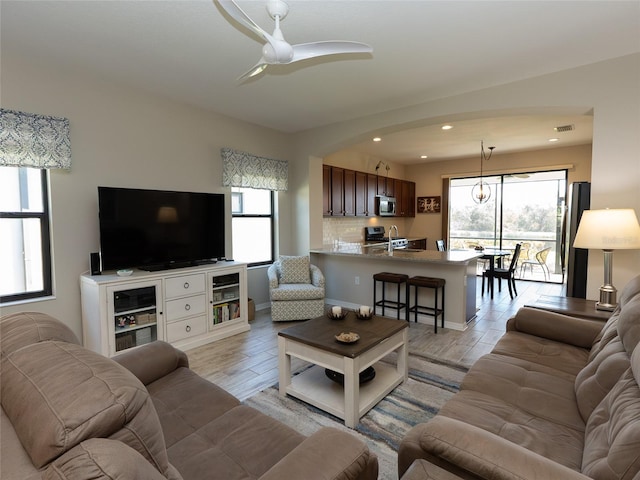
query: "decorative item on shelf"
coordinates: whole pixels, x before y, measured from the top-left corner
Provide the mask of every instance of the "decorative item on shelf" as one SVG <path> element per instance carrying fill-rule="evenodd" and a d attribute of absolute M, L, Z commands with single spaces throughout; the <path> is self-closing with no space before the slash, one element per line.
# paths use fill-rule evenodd
<path fill-rule="evenodd" d="M 613 250 L 624 249 L 640 249 L 640 227 L 634 209 L 604 209 L 602 210 L 585 210 L 580 220 L 573 247 L 589 249 L 602 249 L 604 253 L 604 283 L 600 288 L 600 300 L 596 304 L 596 310 L 614 311 L 617 305 L 616 296 L 617 289 L 612 285 L 612 270 Z"/>
<path fill-rule="evenodd" d="M 482 204 L 486 203 L 490 199 L 491 195 L 491 190 L 488 184 L 483 181 L 483 162 L 490 159 L 495 148 L 494 146 L 488 147 L 490 153 L 489 153 L 488 157 L 485 152 L 483 141 L 481 141 L 480 171 L 480 180 L 472 189 L 472 197 L 475 203 Z"/>
<path fill-rule="evenodd" d="M 371 307 L 362 305 L 358 309 L 355 313 L 357 318 L 363 320 L 367 320 L 372 318 L 373 314 L 373 310 Z"/>
<path fill-rule="evenodd" d="M 375 377 L 376 373 L 374 367 L 369 366 L 359 374 L 359 384 L 363 384 L 370 381 Z M 344 376 L 343 374 L 329 369 L 325 369 L 325 375 L 333 381 L 342 385 L 344 384 Z"/>
<path fill-rule="evenodd" d="M 347 310 L 339 306 L 334 306 L 327 312 L 327 316 L 331 319 L 338 320 L 343 319 L 347 316 L 348 312 Z"/>
<path fill-rule="evenodd" d="M 357 342 L 360 338 L 359 334 L 358 334 L 354 332 L 343 332 L 335 336 L 335 338 L 338 342 L 342 343 L 346 343 L 348 344 Z"/>

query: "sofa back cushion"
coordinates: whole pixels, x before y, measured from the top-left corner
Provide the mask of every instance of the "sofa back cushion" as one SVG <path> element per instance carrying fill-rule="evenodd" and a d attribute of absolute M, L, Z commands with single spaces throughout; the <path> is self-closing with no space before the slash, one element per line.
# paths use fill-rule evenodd
<path fill-rule="evenodd" d="M 25 346 L 44 341 L 51 340 L 58 340 L 76 344 L 80 344 L 74 333 L 65 325 L 58 320 L 46 314 L 38 312 L 22 312 L 3 316 L 0 320 L 0 348 L 3 355 L 8 354 Z"/>
<path fill-rule="evenodd" d="M 588 363 L 576 377 L 575 388 L 578 406 L 583 419 L 586 423 L 596 407 L 608 393 L 625 371 L 629 368 L 631 355 L 640 341 L 640 275 L 628 283 L 622 291 L 618 307 L 595 340 L 590 352 Z"/>
<path fill-rule="evenodd" d="M 640 390 L 637 385 L 640 378 L 640 349 L 636 348 L 631 358 L 631 366 L 625 372 L 599 405 L 595 408 L 586 425 L 582 473 L 592 478 L 598 478 L 635 479 L 640 475 Z"/>
<path fill-rule="evenodd" d="M 2 380 L 1 403 L 25 449 L 36 467 L 41 468 L 82 441 L 94 437 L 112 437 L 120 439 L 139 452 L 163 474 L 169 466 L 160 423 L 147 390 L 133 374 L 112 360 L 74 344 L 57 341 L 46 341 L 24 347 L 2 358 L 1 372 Z"/>

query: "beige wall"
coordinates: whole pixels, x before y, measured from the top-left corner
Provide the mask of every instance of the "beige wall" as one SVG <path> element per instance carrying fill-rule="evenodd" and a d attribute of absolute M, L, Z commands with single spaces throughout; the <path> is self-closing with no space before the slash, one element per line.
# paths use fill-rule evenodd
<path fill-rule="evenodd" d="M 377 135 L 423 125 L 473 118 L 543 113 L 548 114 L 593 114 L 594 120 L 591 176 L 592 188 L 592 208 L 634 208 L 640 217 L 640 162 L 638 158 L 640 150 L 640 54 L 632 54 L 624 57 L 446 98 L 434 99 L 406 107 L 303 132 L 296 136 L 296 159 L 309 161 L 311 157 L 324 157 Z M 640 272 L 640 251 L 617 251 L 614 268 L 614 283 L 620 287 Z M 602 255 L 592 254 L 589 258 L 588 293 L 589 298 L 597 298 L 597 291 L 603 279 Z M 310 210 L 313 217 L 296 219 L 300 222 L 322 224 L 322 209 Z M 322 244 L 322 231 L 317 229 L 313 238 L 298 240 L 316 245 Z M 309 203 L 322 205 L 321 187 Z M 314 170 L 310 182 L 321 182 L 321 176 Z"/>
<path fill-rule="evenodd" d="M 28 309 L 48 313 L 62 320 L 81 338 L 79 275 L 88 270 L 89 254 L 99 249 L 97 185 L 210 192 L 229 192 L 222 186 L 220 148 L 230 147 L 273 158 L 291 160 L 290 136 L 162 98 L 142 91 L 133 90 L 73 71 L 28 62 L 3 50 L 1 59 L 2 81 L 0 93 L 3 107 L 24 111 L 66 117 L 70 119 L 73 165 L 69 172 L 51 171 L 51 193 L 55 298 L 32 303 L 3 307 L 2 314 Z M 279 195 L 281 203 L 279 210 L 285 230 L 290 223 L 289 193 Z M 256 272 L 255 284 L 266 283 L 264 268 Z M 293 242 L 291 235 L 285 235 L 285 249 Z M 227 200 L 228 215 L 226 228 L 230 231 L 230 207 Z M 291 161 L 290 167 L 295 177 L 295 165 Z M 231 245 L 227 244 L 227 250 L 231 256 Z"/>

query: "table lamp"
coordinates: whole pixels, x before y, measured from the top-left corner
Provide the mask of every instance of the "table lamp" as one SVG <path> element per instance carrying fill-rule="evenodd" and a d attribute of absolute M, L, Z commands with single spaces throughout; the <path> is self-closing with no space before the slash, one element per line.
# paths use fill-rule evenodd
<path fill-rule="evenodd" d="M 577 248 L 594 249 L 602 249 L 604 253 L 604 283 L 600 288 L 600 301 L 596 303 L 596 309 L 600 310 L 613 311 L 617 305 L 616 298 L 616 289 L 612 284 L 612 268 L 613 250 L 624 249 L 640 249 L 640 227 L 634 209 L 603 209 L 601 210 L 585 210 L 582 215 L 573 245 Z"/>

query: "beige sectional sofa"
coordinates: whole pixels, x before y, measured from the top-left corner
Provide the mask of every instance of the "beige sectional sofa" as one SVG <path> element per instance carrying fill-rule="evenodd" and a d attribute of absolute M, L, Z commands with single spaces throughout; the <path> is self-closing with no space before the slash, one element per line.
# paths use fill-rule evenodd
<path fill-rule="evenodd" d="M 110 359 L 83 348 L 69 329 L 53 318 L 40 313 L 20 313 L 0 319 L 1 367 L 1 476 L 3 480 L 57 479 L 141 479 L 150 480 L 259 479 L 263 480 L 300 479 L 377 479 L 378 462 L 365 444 L 350 434 L 325 427 L 307 438 L 285 425 L 242 404 L 233 396 L 190 371 L 186 354 L 163 342 L 155 342 Z"/>
<path fill-rule="evenodd" d="M 440 469 L 434 467 L 434 477 L 428 476 L 429 466 L 437 466 L 464 479 L 640 479 L 640 347 L 640 276 L 630 282 L 621 293 L 619 306 L 606 324 L 529 308 L 520 309 L 508 322 L 507 331 L 491 352 L 476 362 L 463 380 L 460 392 L 447 402 L 434 418 L 411 429 L 401 443 L 398 454 L 400 477 L 407 472 L 407 478 L 421 478 L 416 467 L 407 471 L 416 459 L 425 459 L 417 464 L 425 478 L 435 478 Z"/>

